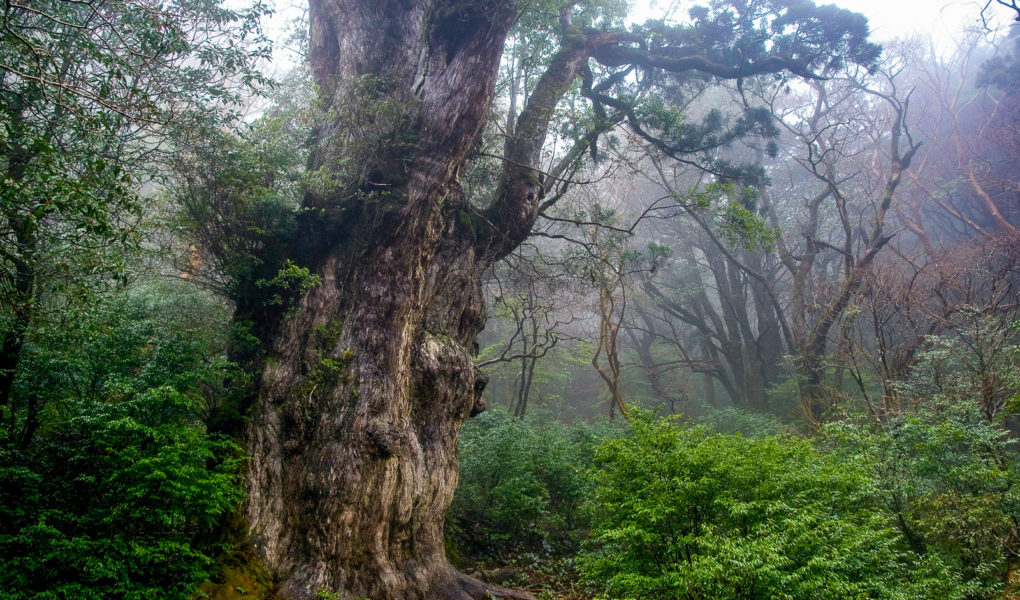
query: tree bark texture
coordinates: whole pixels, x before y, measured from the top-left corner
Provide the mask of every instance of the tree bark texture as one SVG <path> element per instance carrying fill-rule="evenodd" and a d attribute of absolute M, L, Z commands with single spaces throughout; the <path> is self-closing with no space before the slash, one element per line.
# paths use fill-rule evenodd
<path fill-rule="evenodd" d="M 490 105 L 501 53 L 516 10 L 514 1 L 311 0 L 311 69 L 320 87 L 324 117 L 317 134 L 311 167 L 325 183 L 308 191 L 300 218 L 300 233 L 288 253 L 318 281 L 297 295 L 283 317 L 249 303 L 247 311 L 263 341 L 264 353 L 256 403 L 247 433 L 249 454 L 247 518 L 255 548 L 277 583 L 277 599 L 308 599 L 323 591 L 341 598 L 412 599 L 531 597 L 524 593 L 487 586 L 458 574 L 445 560 L 442 519 L 457 483 L 457 438 L 464 419 L 483 408 L 484 377 L 472 364 L 476 336 L 485 323 L 480 281 L 482 270 L 517 244 L 533 224 L 542 190 L 530 168 L 552 113 L 533 103 L 517 123 L 530 133 L 510 144 L 519 161 L 505 169 L 501 190 L 486 219 L 472 211 L 464 199 L 456 176 L 479 140 Z M 554 105 L 567 87 L 547 78 L 548 101 Z M 572 81 L 579 66 L 562 64 L 558 79 Z"/>

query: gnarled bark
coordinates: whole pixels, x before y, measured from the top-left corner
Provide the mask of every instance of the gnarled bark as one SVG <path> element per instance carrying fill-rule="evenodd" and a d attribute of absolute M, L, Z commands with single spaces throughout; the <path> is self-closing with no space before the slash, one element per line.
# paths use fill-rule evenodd
<path fill-rule="evenodd" d="M 331 184 L 307 194 L 301 236 L 290 253 L 322 280 L 304 294 L 278 323 L 259 323 L 266 355 L 248 438 L 250 457 L 247 515 L 255 547 L 278 585 L 277 598 L 312 599 L 321 590 L 342 598 L 405 599 L 528 595 L 488 587 L 458 575 L 446 562 L 442 537 L 443 516 L 457 483 L 457 434 L 463 420 L 482 407 L 483 379 L 471 363 L 474 339 L 484 322 L 479 279 L 486 262 L 480 258 L 456 176 L 480 134 L 491 99 L 500 53 L 515 10 L 513 2 L 462 2 L 313 0 L 311 7 L 311 62 L 326 106 L 312 167 L 322 171 Z"/>
<path fill-rule="evenodd" d="M 517 122 L 495 202 L 485 215 L 466 204 L 456 176 L 478 142 L 491 101 L 500 55 L 517 7 L 512 0 L 481 3 L 451 0 L 383 1 L 311 0 L 311 62 L 327 115 L 319 129 L 311 166 L 327 182 L 306 194 L 300 234 L 289 254 L 322 280 L 300 297 L 282 320 L 247 302 L 266 354 L 248 437 L 250 498 L 246 509 L 253 540 L 283 599 L 310 599 L 320 590 L 350 598 L 396 599 L 530 596 L 478 583 L 455 572 L 446 562 L 442 540 L 443 517 L 456 485 L 458 432 L 466 417 L 483 409 L 484 379 L 470 360 L 484 315 L 480 284 L 482 270 L 518 245 L 533 225 L 544 189 L 535 169 L 554 107 L 583 67 L 594 44 L 613 41 L 608 33 L 583 34 L 561 48 Z"/>

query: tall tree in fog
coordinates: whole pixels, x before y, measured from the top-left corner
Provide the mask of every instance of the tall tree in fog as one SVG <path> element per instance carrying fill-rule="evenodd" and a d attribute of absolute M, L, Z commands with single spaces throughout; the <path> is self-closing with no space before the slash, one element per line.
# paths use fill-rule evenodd
<path fill-rule="evenodd" d="M 670 194 L 698 208 L 688 214 L 695 225 L 695 246 L 679 253 L 687 265 L 684 276 L 672 286 L 685 292 L 669 294 L 652 283 L 647 288 L 663 311 L 699 331 L 708 342 L 700 360 L 720 380 L 737 405 L 764 408 L 766 387 L 778 381 L 778 362 L 789 355 L 797 381 L 802 415 L 814 426 L 822 420 L 831 402 L 825 383 L 829 349 L 846 312 L 876 258 L 896 232 L 887 223 L 905 172 L 920 144 L 911 135 L 907 124 L 909 95 L 899 90 L 892 73 L 872 75 L 862 72 L 855 77 L 815 81 L 794 91 L 770 84 L 739 92 L 768 107 L 784 130 L 779 161 L 768 164 L 772 185 L 738 189 L 713 185 L 690 193 L 673 173 L 658 167 L 658 178 Z"/>
<path fill-rule="evenodd" d="M 562 169 L 540 170 L 548 130 L 559 100 L 577 83 L 594 102 L 590 125 L 575 132 L 576 146 L 563 156 L 580 158 L 608 123 L 623 121 L 673 156 L 701 161 L 724 177 L 738 174 L 711 159 L 712 148 L 765 125 L 759 111 L 728 122 L 715 116 L 701 125 L 663 103 L 636 103 L 636 86 L 654 91 L 664 86 L 792 73 L 807 77 L 846 62 L 870 64 L 877 56 L 862 16 L 802 1 L 714 2 L 711 9 L 695 9 L 690 24 L 672 26 L 656 23 L 627 32 L 572 18 L 572 2 L 545 8 L 550 22 L 559 22 L 557 44 L 508 132 L 493 194 L 478 206 L 468 202 L 459 183 L 488 119 L 503 48 L 520 8 L 511 0 L 480 3 L 454 0 L 311 0 L 310 59 L 322 107 L 311 163 L 312 183 L 296 215 L 296 231 L 257 251 L 286 260 L 263 260 L 248 281 L 238 282 L 237 316 L 262 343 L 251 363 L 262 366 L 247 441 L 249 454 L 247 519 L 257 552 L 277 582 L 280 599 L 311 598 L 320 591 L 377 599 L 521 597 L 526 594 L 493 588 L 458 574 L 445 560 L 441 523 L 457 480 L 457 435 L 465 418 L 483 409 L 483 381 L 472 361 L 473 345 L 485 318 L 480 282 L 484 269 L 516 248 L 528 235 Z"/>

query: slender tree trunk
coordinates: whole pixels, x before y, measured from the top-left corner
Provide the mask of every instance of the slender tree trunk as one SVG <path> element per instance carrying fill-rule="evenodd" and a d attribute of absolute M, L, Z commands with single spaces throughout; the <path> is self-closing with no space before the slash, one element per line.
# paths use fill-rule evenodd
<path fill-rule="evenodd" d="M 18 253 L 13 260 L 14 282 L 8 297 L 12 302 L 9 329 L 4 333 L 0 347 L 0 407 L 7 406 L 11 396 L 25 339 L 31 322 L 35 300 L 35 258 L 37 239 L 29 227 L 22 224 L 22 219 L 15 217 L 12 221 Z"/>
<path fill-rule="evenodd" d="M 715 378 L 709 373 L 704 373 L 702 376 L 702 380 L 704 399 L 707 406 L 714 408 L 718 408 L 718 404 L 715 395 Z"/>
<path fill-rule="evenodd" d="M 828 398 L 824 385 L 825 356 L 824 347 L 820 349 L 812 345 L 811 347 L 805 348 L 794 359 L 794 366 L 796 370 L 801 412 L 806 422 L 812 427 L 819 427 L 823 421 L 828 404 Z"/>
<path fill-rule="evenodd" d="M 15 303 L 10 330 L 4 333 L 0 347 L 0 409 L 6 407 L 9 403 L 20 360 L 25 337 L 27 333 L 31 315 L 30 305 L 31 301 L 31 276 L 27 270 L 23 273 L 20 267 L 17 271 L 18 284 L 15 293 Z M 27 286 L 21 285 L 23 281 L 27 282 Z"/>
<path fill-rule="evenodd" d="M 532 341 L 530 350 L 527 349 L 527 345 L 525 343 L 525 355 L 522 359 L 522 363 L 521 382 L 517 407 L 514 414 L 519 418 L 523 418 L 526 413 L 530 397 L 530 393 L 534 379 L 534 373 L 536 369 L 539 358 L 537 354 L 538 350 L 538 323 L 533 316 L 531 320 L 532 325 L 531 338 Z M 527 333 L 524 338 L 527 342 Z"/>
<path fill-rule="evenodd" d="M 761 403 L 760 408 L 767 409 L 768 405 L 767 389 L 779 382 L 781 374 L 781 365 L 785 350 L 781 329 L 778 323 L 778 317 L 774 305 L 770 299 L 764 283 L 755 279 L 751 279 L 750 286 L 752 291 L 757 328 L 757 335 L 754 346 L 758 361 L 763 389 L 760 399 Z M 761 272 L 767 272 L 763 264 Z"/>
<path fill-rule="evenodd" d="M 663 379 L 662 366 L 656 362 L 653 352 L 653 347 L 656 337 L 652 332 L 655 326 L 648 314 L 639 307 L 636 312 L 643 323 L 642 336 L 638 337 L 636 328 L 628 328 L 626 331 L 633 347 L 640 361 L 644 375 L 658 399 L 669 403 L 673 414 L 677 413 L 676 407 L 677 401 L 682 402 L 686 405 L 686 392 L 679 390 L 671 390 Z"/>
<path fill-rule="evenodd" d="M 538 321 L 535 315 L 536 305 L 533 291 L 529 291 L 525 315 L 531 315 L 525 318 L 530 322 L 530 332 L 526 324 L 522 323 L 521 329 L 523 353 L 520 376 L 520 382 L 517 401 L 514 406 L 514 415 L 519 418 L 523 418 L 527 410 L 535 370 L 537 366 L 539 347 L 538 339 L 539 329 Z"/>
<path fill-rule="evenodd" d="M 628 421 L 629 416 L 620 391 L 620 377 L 621 373 L 619 355 L 618 336 L 620 327 L 623 321 L 626 308 L 626 289 L 621 280 L 618 279 L 611 284 L 603 282 L 599 290 L 600 296 L 600 325 L 596 350 L 590 362 L 606 384 L 610 393 L 609 406 L 609 419 L 613 422 L 617 408 Z M 605 353 L 606 367 L 601 366 L 600 356 Z M 614 294 L 619 289 L 620 299 L 618 304 Z"/>

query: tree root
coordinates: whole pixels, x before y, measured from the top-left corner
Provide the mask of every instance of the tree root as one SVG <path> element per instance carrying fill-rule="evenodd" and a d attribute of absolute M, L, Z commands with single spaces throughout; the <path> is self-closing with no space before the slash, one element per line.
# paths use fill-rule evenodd
<path fill-rule="evenodd" d="M 449 566 L 445 576 L 441 577 L 421 596 L 422 590 L 410 591 L 414 598 L 422 598 L 428 600 L 535 600 L 531 594 L 525 591 L 507 588 L 498 585 L 486 583 L 462 573 Z M 278 585 L 270 591 L 267 600 L 313 600 L 320 597 L 315 591 L 316 587 L 295 581 L 289 581 Z M 323 590 L 331 593 L 330 597 L 345 598 L 362 598 L 363 594 L 353 594 L 345 590 Z M 401 598 L 410 596 L 394 591 L 387 594 L 386 598 Z"/>
<path fill-rule="evenodd" d="M 461 589 L 467 596 L 473 600 L 489 600 L 493 598 L 503 600 L 534 600 L 534 597 L 529 593 L 522 590 L 517 590 L 506 588 L 492 584 L 485 583 L 462 573 L 454 569 L 454 575 L 456 582 Z"/>

